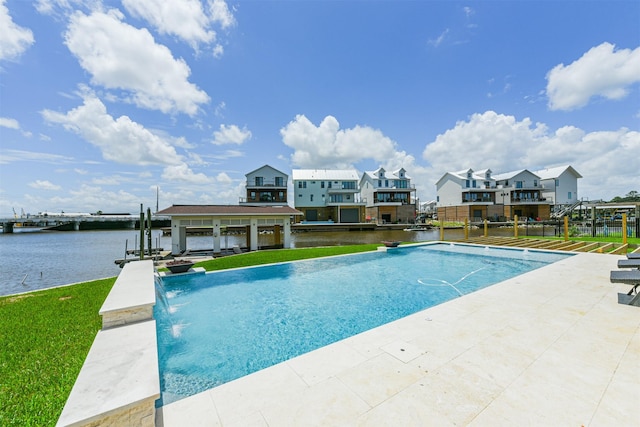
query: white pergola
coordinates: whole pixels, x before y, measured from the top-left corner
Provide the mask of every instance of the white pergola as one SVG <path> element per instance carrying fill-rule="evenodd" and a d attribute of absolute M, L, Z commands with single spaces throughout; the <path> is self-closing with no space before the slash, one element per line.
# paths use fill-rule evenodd
<path fill-rule="evenodd" d="M 291 240 L 291 220 L 293 216 L 303 215 L 301 212 L 288 206 L 251 206 L 229 205 L 174 205 L 156 213 L 158 215 L 170 216 L 171 220 L 172 254 L 177 255 L 187 250 L 187 228 L 212 228 L 214 245 L 213 252 L 218 253 L 221 249 L 221 231 L 227 227 L 247 227 L 249 245 L 249 249 L 253 251 L 258 249 L 258 228 L 272 226 L 277 228 L 282 227 L 284 234 L 283 248 L 289 248 Z"/>

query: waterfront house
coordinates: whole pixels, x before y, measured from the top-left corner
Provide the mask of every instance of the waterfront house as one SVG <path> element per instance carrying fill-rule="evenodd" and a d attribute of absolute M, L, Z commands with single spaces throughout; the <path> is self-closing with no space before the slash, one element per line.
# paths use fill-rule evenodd
<path fill-rule="evenodd" d="M 447 172 L 436 182 L 437 196 L 437 214 L 439 219 L 458 220 L 493 217 L 504 217 L 502 206 L 497 206 L 496 199 L 496 183 L 492 175 L 491 169 L 475 171 L 472 168 L 455 172 Z"/>
<path fill-rule="evenodd" d="M 552 208 L 557 210 L 577 199 L 577 179 L 582 177 L 570 166 L 533 172 L 525 169 L 494 175 L 490 169 L 479 170 L 467 169 L 456 172 L 446 172 L 436 184 L 437 192 L 438 218 L 456 221 L 461 221 L 465 219 L 476 221 L 488 219 L 497 221 L 511 219 L 516 215 L 521 218 L 547 219 L 551 217 Z M 567 196 L 559 198 L 560 194 Z"/>
<path fill-rule="evenodd" d="M 546 219 L 550 219 L 550 212 L 553 201 L 544 197 L 542 193 L 542 186 L 540 177 L 536 174 L 530 171 L 524 169 L 494 176 L 496 187 L 496 193 L 504 209 L 503 217 L 512 218 L 516 215 L 521 218 Z"/>
<path fill-rule="evenodd" d="M 406 170 L 402 168 L 392 172 L 388 172 L 381 167 L 374 171 L 365 172 L 360 180 L 360 191 L 363 199 L 366 203 L 366 219 L 380 224 L 389 223 L 409 223 L 414 221 L 416 217 L 415 185 L 411 184 L 411 178 L 406 174 Z"/>
<path fill-rule="evenodd" d="M 246 174 L 246 197 L 240 197 L 240 205 L 263 206 L 282 206 L 287 205 L 287 197 L 288 175 L 268 165 L 265 165 L 257 169 Z"/>
<path fill-rule="evenodd" d="M 552 201 L 554 208 L 554 212 L 559 212 L 567 208 L 574 207 L 581 202 L 578 196 L 578 179 L 582 177 L 573 167 L 566 165 L 557 167 L 543 169 L 533 172 L 540 177 L 543 190 L 542 197 Z"/>
<path fill-rule="evenodd" d="M 294 207 L 304 214 L 303 221 L 323 221 L 338 223 L 353 223 L 364 222 L 364 200 L 360 198 L 359 175 L 356 170 L 348 169 L 293 169 L 292 174 L 294 193 Z"/>

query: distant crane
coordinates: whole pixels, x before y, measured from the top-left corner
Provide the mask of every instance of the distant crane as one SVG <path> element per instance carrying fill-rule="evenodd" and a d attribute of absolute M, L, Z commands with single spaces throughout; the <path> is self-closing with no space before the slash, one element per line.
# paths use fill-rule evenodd
<path fill-rule="evenodd" d="M 17 213 L 16 212 L 15 208 L 12 208 L 14 216 L 14 219 L 17 219 L 18 217 Z"/>

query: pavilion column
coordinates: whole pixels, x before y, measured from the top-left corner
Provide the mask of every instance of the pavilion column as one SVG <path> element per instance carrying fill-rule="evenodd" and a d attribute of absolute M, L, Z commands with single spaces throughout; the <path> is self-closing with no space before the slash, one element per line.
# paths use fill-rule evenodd
<path fill-rule="evenodd" d="M 250 251 L 254 251 L 258 249 L 258 228 L 257 219 L 253 218 L 250 221 Z"/>
<path fill-rule="evenodd" d="M 290 222 L 291 222 L 289 218 L 284 219 L 284 236 L 283 248 L 287 248 L 286 249 L 290 248 L 291 244 L 291 226 Z"/>
<path fill-rule="evenodd" d="M 275 224 L 277 225 L 274 225 L 274 243 L 272 243 L 276 246 L 279 246 L 281 243 L 281 227 L 279 224 Z"/>
<path fill-rule="evenodd" d="M 221 235 L 220 220 L 218 219 L 213 219 L 213 253 L 220 253 L 221 251 Z"/>
<path fill-rule="evenodd" d="M 178 255 L 182 252 L 186 250 L 186 242 L 187 238 L 186 227 L 180 226 L 179 227 L 178 220 L 172 220 L 171 232 L 172 246 L 172 255 Z"/>

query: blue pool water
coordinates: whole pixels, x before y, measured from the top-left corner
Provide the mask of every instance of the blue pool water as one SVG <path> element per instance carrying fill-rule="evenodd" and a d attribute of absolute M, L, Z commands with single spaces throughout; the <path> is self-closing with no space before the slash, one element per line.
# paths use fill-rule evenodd
<path fill-rule="evenodd" d="M 193 275 L 166 277 L 158 283 L 159 297 L 154 314 L 157 321 L 162 397 L 159 404 L 166 404 L 205 390 L 356 334 L 570 256 L 566 254 L 443 244 L 435 244 L 368 253 Z"/>

